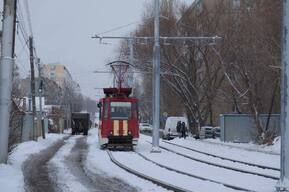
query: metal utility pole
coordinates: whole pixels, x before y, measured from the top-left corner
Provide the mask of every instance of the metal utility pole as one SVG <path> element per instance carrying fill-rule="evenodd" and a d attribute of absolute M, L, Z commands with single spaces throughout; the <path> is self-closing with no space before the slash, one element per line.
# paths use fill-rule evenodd
<path fill-rule="evenodd" d="M 32 105 L 33 123 L 33 140 L 36 140 L 36 133 L 35 122 L 36 108 L 35 95 L 36 97 L 35 90 L 35 82 L 34 65 L 34 56 L 33 47 L 34 49 L 33 42 L 33 38 L 31 37 L 29 37 L 29 43 L 30 59 L 31 76 L 31 93 L 32 101 Z"/>
<path fill-rule="evenodd" d="M 17 17 L 17 0 L 14 0 L 14 16 L 13 20 L 14 18 L 13 27 L 13 42 L 12 53 L 14 59 L 15 49 L 15 43 L 16 31 Z"/>
<path fill-rule="evenodd" d="M 38 89 L 39 105 L 40 109 L 39 113 L 39 117 L 41 121 L 42 138 L 45 139 L 45 133 L 44 122 L 43 118 L 42 105 L 42 97 L 43 87 L 42 74 L 42 70 L 40 62 L 40 60 L 39 58 L 37 63 L 38 65 Z"/>
<path fill-rule="evenodd" d="M 15 9 L 15 0 L 4 0 L 4 12 L 2 26 L 3 31 L 2 34 L 1 58 L 0 73 L 0 163 L 6 163 L 8 156 L 8 148 L 9 126 L 10 112 L 11 102 L 12 80 L 13 65 L 14 61 L 13 56 L 13 37 Z"/>
<path fill-rule="evenodd" d="M 289 110 L 288 99 L 289 91 L 288 87 L 289 83 L 289 65 L 288 67 L 289 59 L 289 33 L 288 35 L 289 29 L 289 3 L 287 0 L 283 0 L 283 19 L 282 42 L 282 64 L 281 87 L 281 151 L 280 166 L 280 179 L 277 184 L 276 189 L 277 191 L 281 192 L 289 191 L 289 148 L 288 150 L 289 142 L 289 115 L 288 117 Z"/>
<path fill-rule="evenodd" d="M 160 32 L 159 11 L 160 9 L 159 0 L 155 0 L 155 8 L 154 29 L 154 46 L 153 53 L 154 51 L 153 58 L 153 80 L 154 78 L 153 85 L 153 132 L 152 137 L 153 135 L 152 142 L 152 152 L 160 152 L 159 147 L 159 137 L 160 117 Z"/>
<path fill-rule="evenodd" d="M 129 49 L 129 53 L 130 51 L 129 56 L 129 62 L 133 67 L 134 65 L 134 41 L 135 40 L 131 39 L 129 41 L 128 39 Z M 130 73 L 129 71 L 127 83 L 128 87 L 130 85 L 132 85 L 133 79 L 133 73 Z M 128 70 L 131 71 L 131 69 Z"/>
<path fill-rule="evenodd" d="M 129 42 L 130 56 L 130 57 L 129 61 L 130 59 L 129 63 L 132 65 L 134 65 L 134 54 L 133 43 L 133 39 L 130 39 Z"/>

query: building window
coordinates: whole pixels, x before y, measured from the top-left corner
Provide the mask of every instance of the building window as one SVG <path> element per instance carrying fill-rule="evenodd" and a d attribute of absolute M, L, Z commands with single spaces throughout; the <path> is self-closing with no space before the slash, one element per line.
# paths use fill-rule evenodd
<path fill-rule="evenodd" d="M 55 70 L 56 68 L 56 66 L 55 65 L 51 65 L 50 68 L 51 70 Z"/>
<path fill-rule="evenodd" d="M 50 75 L 51 78 L 55 78 L 56 77 L 55 72 L 51 72 Z"/>

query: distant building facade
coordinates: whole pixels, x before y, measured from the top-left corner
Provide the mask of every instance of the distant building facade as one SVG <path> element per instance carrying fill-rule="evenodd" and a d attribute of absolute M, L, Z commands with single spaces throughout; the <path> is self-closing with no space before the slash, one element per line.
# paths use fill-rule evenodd
<path fill-rule="evenodd" d="M 68 85 L 69 87 L 73 87 L 73 88 L 76 92 L 80 94 L 81 91 L 80 88 L 79 84 L 74 81 L 67 67 L 61 64 L 57 63 L 53 63 L 49 64 L 44 64 L 43 67 L 43 76 L 57 83 L 60 88 L 63 88 Z"/>
<path fill-rule="evenodd" d="M 54 63 L 50 64 L 44 64 L 43 67 L 43 76 L 56 82 L 60 87 L 64 87 L 65 81 L 72 82 L 73 80 L 71 75 L 67 68 L 65 66 L 58 63 Z"/>

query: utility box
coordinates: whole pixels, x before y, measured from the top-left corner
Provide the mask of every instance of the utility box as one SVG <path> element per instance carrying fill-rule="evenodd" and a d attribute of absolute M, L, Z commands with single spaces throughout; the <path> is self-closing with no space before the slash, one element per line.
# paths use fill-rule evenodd
<path fill-rule="evenodd" d="M 236 142 L 247 143 L 255 140 L 255 139 L 257 135 L 257 130 L 254 119 L 254 116 L 249 114 L 221 114 L 220 117 L 220 137 L 221 141 L 228 142 Z M 280 135 L 280 115 L 278 114 L 271 114 L 268 129 L 269 130 L 273 132 L 277 135 Z M 260 117 L 261 124 L 265 129 L 268 119 L 268 114 L 261 114 Z"/>
<path fill-rule="evenodd" d="M 71 115 L 71 120 L 72 134 L 78 134 L 83 133 L 83 135 L 87 135 L 88 134 L 88 130 L 90 127 L 90 115 L 89 113 L 73 112 Z"/>

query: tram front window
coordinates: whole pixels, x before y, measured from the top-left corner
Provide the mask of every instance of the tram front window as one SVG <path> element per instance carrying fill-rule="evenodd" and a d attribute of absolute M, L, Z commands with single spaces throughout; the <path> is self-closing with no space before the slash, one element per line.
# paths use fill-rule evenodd
<path fill-rule="evenodd" d="M 111 102 L 110 111 L 111 112 L 110 115 L 111 119 L 130 119 L 131 115 L 131 103 L 129 102 Z"/>

